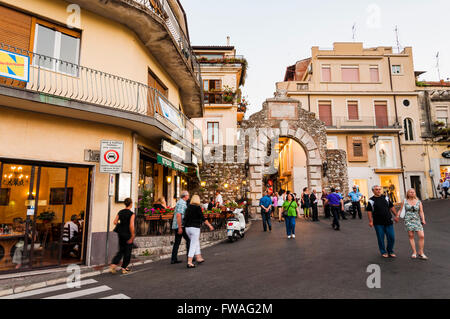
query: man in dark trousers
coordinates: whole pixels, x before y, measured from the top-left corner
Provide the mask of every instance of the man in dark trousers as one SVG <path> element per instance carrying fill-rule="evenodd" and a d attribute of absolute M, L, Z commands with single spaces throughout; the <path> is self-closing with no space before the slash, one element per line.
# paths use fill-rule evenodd
<path fill-rule="evenodd" d="M 182 238 L 184 238 L 186 242 L 186 246 L 187 252 L 189 251 L 190 241 L 189 237 L 186 233 L 183 223 L 184 216 L 187 206 L 187 202 L 189 199 L 189 193 L 186 191 L 182 191 L 180 200 L 177 203 L 174 212 L 174 216 L 173 220 L 172 227 L 175 233 L 175 241 L 173 247 L 172 253 L 171 264 L 182 263 L 177 258 L 178 251 Z"/>
<path fill-rule="evenodd" d="M 326 198 L 328 195 L 326 189 L 324 189 L 322 194 L 321 198 L 323 202 L 323 203 L 325 218 L 328 219 L 331 217 L 331 211 L 330 207 L 326 202 Z"/>
<path fill-rule="evenodd" d="M 326 200 L 326 204 L 330 206 L 331 208 L 331 212 L 333 216 L 333 220 L 332 225 L 333 229 L 337 230 L 338 232 L 340 229 L 339 219 L 338 217 L 340 213 L 341 210 L 343 210 L 343 201 L 340 195 L 341 194 L 336 193 L 334 188 L 331 188 L 331 193 L 327 195 Z"/>
<path fill-rule="evenodd" d="M 345 208 L 343 204 L 342 205 L 341 209 L 338 216 L 339 220 L 341 216 L 343 220 L 344 220 L 348 219 L 345 216 Z M 343 201 L 344 196 L 340 193 L 340 189 L 341 188 L 337 187 L 335 189 L 336 195 L 337 193 L 342 201 Z"/>
<path fill-rule="evenodd" d="M 348 196 L 351 200 L 352 204 L 352 211 L 353 209 L 352 219 L 355 219 L 356 217 L 357 212 L 358 214 L 359 219 L 362 219 L 362 217 L 360 201 L 363 195 L 358 191 L 357 186 L 353 186 L 353 188 L 352 192 L 349 193 Z"/>
<path fill-rule="evenodd" d="M 312 221 L 319 221 L 318 216 L 318 197 L 317 193 L 315 189 L 313 189 L 311 194 L 310 195 L 310 201 L 312 209 Z"/>
<path fill-rule="evenodd" d="M 269 195 L 267 191 L 265 191 L 264 196 L 260 199 L 260 203 L 262 219 L 263 223 L 263 228 L 266 233 L 267 229 L 267 224 L 270 232 L 272 227 L 270 215 L 272 206 L 272 200 Z"/>
<path fill-rule="evenodd" d="M 382 188 L 377 185 L 372 188 L 374 195 L 368 201 L 367 209 L 369 221 L 369 226 L 375 228 L 379 248 L 381 255 L 385 258 L 391 257 L 395 258 L 396 256 L 394 252 L 395 236 L 392 215 L 394 215 L 394 221 L 397 223 L 399 219 L 395 208 L 389 197 L 382 194 Z M 385 244 L 385 237 L 387 237 L 387 250 Z"/>

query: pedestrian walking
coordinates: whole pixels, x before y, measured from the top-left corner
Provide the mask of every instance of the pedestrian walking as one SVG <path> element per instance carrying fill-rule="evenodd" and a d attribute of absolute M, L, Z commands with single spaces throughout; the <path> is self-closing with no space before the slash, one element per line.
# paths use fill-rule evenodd
<path fill-rule="evenodd" d="M 319 221 L 318 216 L 318 196 L 315 189 L 313 189 L 311 194 L 310 196 L 310 200 L 312 212 L 312 221 Z"/>
<path fill-rule="evenodd" d="M 379 249 L 382 257 L 386 258 L 390 257 L 395 258 L 396 254 L 394 253 L 395 237 L 392 215 L 394 215 L 394 221 L 398 223 L 398 215 L 392 202 L 389 197 L 382 194 L 382 188 L 376 184 L 372 189 L 374 195 L 369 199 L 367 209 L 370 227 L 374 227 L 376 232 Z M 387 249 L 385 245 L 385 236 L 387 239 Z"/>
<path fill-rule="evenodd" d="M 334 188 L 331 188 L 331 192 L 327 195 L 326 199 L 326 203 L 330 206 L 332 216 L 333 216 L 332 228 L 337 231 L 341 230 L 340 229 L 339 218 L 340 211 L 343 210 L 343 201 L 341 197 L 339 195 Z"/>
<path fill-rule="evenodd" d="M 278 214 L 278 193 L 275 192 L 272 197 L 272 210 L 271 217 L 277 216 Z"/>
<path fill-rule="evenodd" d="M 265 191 L 265 195 L 261 198 L 259 204 L 261 208 L 261 212 L 264 232 L 268 231 L 267 230 L 267 225 L 269 228 L 270 233 L 272 229 L 270 215 L 272 204 L 272 200 L 269 195 L 267 191 Z"/>
<path fill-rule="evenodd" d="M 345 216 L 345 209 L 343 204 L 342 203 L 341 208 L 339 212 L 338 218 L 339 220 L 341 216 L 343 220 L 347 220 L 347 218 Z M 340 188 L 338 187 L 337 187 L 336 186 L 335 191 L 338 195 L 343 202 L 343 196 L 340 192 Z"/>
<path fill-rule="evenodd" d="M 178 255 L 178 251 L 182 238 L 184 238 L 186 242 L 186 250 L 189 252 L 190 240 L 185 230 L 183 223 L 185 212 L 187 208 L 187 202 L 189 199 L 189 193 L 186 191 L 182 191 L 180 200 L 176 204 L 174 212 L 174 216 L 172 224 L 172 228 L 174 232 L 175 236 L 174 244 L 173 246 L 171 260 L 171 264 L 181 263 L 183 261 L 178 260 L 177 255 Z"/>
<path fill-rule="evenodd" d="M 277 212 L 279 220 L 280 223 L 282 220 L 282 213 L 281 215 L 282 208 L 284 201 L 283 196 L 285 191 L 281 190 L 278 196 L 277 203 Z"/>
<path fill-rule="evenodd" d="M 296 221 L 295 221 L 297 214 L 297 210 L 298 206 L 293 195 L 294 194 L 289 194 L 288 196 L 287 194 L 287 199 L 283 204 L 283 213 L 285 220 L 287 236 L 288 239 L 293 238 L 295 238 L 295 227 Z"/>
<path fill-rule="evenodd" d="M 223 206 L 223 199 L 221 193 L 220 195 L 220 191 L 216 191 L 216 195 L 215 200 L 216 207 L 221 208 L 219 207 Z"/>
<path fill-rule="evenodd" d="M 446 200 L 447 198 L 447 196 L 450 195 L 448 192 L 448 191 L 450 187 L 450 183 L 449 179 L 447 179 L 442 183 L 442 187 L 445 197 Z"/>
<path fill-rule="evenodd" d="M 405 211 L 404 220 L 407 232 L 408 232 L 409 240 L 413 253 L 411 258 L 415 259 L 417 258 L 427 260 L 428 258 L 424 253 L 424 231 L 423 227 L 426 223 L 424 213 L 423 206 L 421 202 L 417 197 L 414 189 L 409 189 L 406 195 L 406 198 L 401 205 L 400 210 L 401 212 L 404 206 Z M 418 244 L 418 255 L 417 253 L 415 241 L 415 233 L 417 233 L 419 239 Z"/>
<path fill-rule="evenodd" d="M 309 189 L 306 187 L 304 187 L 301 196 L 301 207 L 303 210 L 303 214 L 305 219 L 307 219 L 311 218 L 311 209 L 310 198 Z"/>
<path fill-rule="evenodd" d="M 442 187 L 443 181 L 444 180 L 440 179 L 438 184 L 437 187 L 437 191 L 441 199 L 444 199 L 444 192 Z"/>
<path fill-rule="evenodd" d="M 350 199 L 352 203 L 352 219 L 354 219 L 356 218 L 356 214 L 358 214 L 359 219 L 362 219 L 362 217 L 360 201 L 363 195 L 360 193 L 357 187 L 358 186 L 353 186 L 352 192 L 349 193 L 348 196 Z"/>
<path fill-rule="evenodd" d="M 194 195 L 191 200 L 189 206 L 186 208 L 184 220 L 184 225 L 188 236 L 190 240 L 190 246 L 188 250 L 188 255 L 187 268 L 195 268 L 193 261 L 194 255 L 196 260 L 197 264 L 202 264 L 205 260 L 201 255 L 200 244 L 200 228 L 204 222 L 209 228 L 212 232 L 214 229 L 213 227 L 205 217 L 200 206 L 200 198 L 198 195 Z"/>
<path fill-rule="evenodd" d="M 118 234 L 119 240 L 119 251 L 113 259 L 110 268 L 111 273 L 116 273 L 116 270 L 123 257 L 123 260 L 121 266 L 123 275 L 130 272 L 128 266 L 130 262 L 133 243 L 135 236 L 135 215 L 132 210 L 132 202 L 131 198 L 126 198 L 124 201 L 125 208 L 118 212 L 114 220 L 114 225 L 116 225 L 114 231 Z"/>
<path fill-rule="evenodd" d="M 328 219 L 331 217 L 331 209 L 326 200 L 328 193 L 326 189 L 324 189 L 321 198 L 323 203 L 324 211 L 325 218 Z"/>

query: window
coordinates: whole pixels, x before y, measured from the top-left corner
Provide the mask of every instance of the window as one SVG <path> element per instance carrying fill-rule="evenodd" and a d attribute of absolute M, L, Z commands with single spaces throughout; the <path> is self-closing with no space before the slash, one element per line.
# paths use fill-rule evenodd
<path fill-rule="evenodd" d="M 374 104 L 375 110 L 376 126 L 379 128 L 384 128 L 388 127 L 388 116 L 387 105 L 387 101 L 375 101 L 375 106 Z"/>
<path fill-rule="evenodd" d="M 222 87 L 222 81 L 220 80 L 205 80 L 203 81 L 204 91 L 221 91 Z"/>
<path fill-rule="evenodd" d="M 149 69 L 148 74 L 148 86 L 153 88 L 160 92 L 161 94 L 167 98 L 168 98 L 168 89 L 164 84 L 156 75 L 156 74 Z"/>
<path fill-rule="evenodd" d="M 448 108 L 445 106 L 441 106 L 443 107 L 437 107 L 436 110 L 436 119 L 438 122 L 442 122 L 446 125 L 448 125 Z"/>
<path fill-rule="evenodd" d="M 377 144 L 377 156 L 378 164 L 380 168 L 394 168 L 395 164 L 395 162 L 393 150 L 393 139 L 384 139 L 380 138 Z"/>
<path fill-rule="evenodd" d="M 404 128 L 405 140 L 408 141 L 412 141 L 414 140 L 413 131 L 413 124 L 412 119 L 408 118 L 405 119 L 403 124 Z"/>
<path fill-rule="evenodd" d="M 347 151 L 348 161 L 351 162 L 367 162 L 368 160 L 368 153 L 367 149 L 368 145 L 366 136 L 347 136 Z"/>
<path fill-rule="evenodd" d="M 319 119 L 324 122 L 326 126 L 332 126 L 332 114 L 331 101 L 319 101 L 319 106 L 318 104 L 319 112 Z"/>
<path fill-rule="evenodd" d="M 405 99 L 403 100 L 403 104 L 405 107 L 409 107 L 410 105 L 410 101 L 407 99 Z"/>
<path fill-rule="evenodd" d="M 378 66 L 370 66 L 370 78 L 371 82 L 379 82 L 379 71 Z"/>
<path fill-rule="evenodd" d="M 392 65 L 392 74 L 395 75 L 401 74 L 401 65 Z"/>
<path fill-rule="evenodd" d="M 69 30 L 66 34 L 64 28 L 57 27 L 53 27 L 48 23 L 44 23 L 45 26 L 39 23 L 36 26 L 34 52 L 41 55 L 40 57 L 34 59 L 34 65 L 43 67 L 51 70 L 76 76 L 78 75 L 78 70 L 80 42 L 79 34 Z M 63 63 L 60 61 L 69 62 L 69 64 Z M 49 58 L 45 59 L 44 56 Z"/>
<path fill-rule="evenodd" d="M 359 120 L 359 114 L 358 105 L 358 101 L 347 101 L 348 115 L 348 120 Z"/>
<path fill-rule="evenodd" d="M 325 82 L 330 82 L 331 80 L 331 70 L 330 65 L 323 65 L 322 68 L 322 81 Z"/>
<path fill-rule="evenodd" d="M 359 67 L 357 66 L 343 66 L 341 67 L 342 73 L 342 81 L 345 82 L 358 82 L 360 81 L 359 76 Z"/>
<path fill-rule="evenodd" d="M 361 142 L 353 142 L 353 156 L 358 157 L 362 157 L 363 155 L 363 147 Z"/>
<path fill-rule="evenodd" d="M 208 122 L 207 125 L 207 143 L 210 144 L 219 144 L 219 122 Z"/>
<path fill-rule="evenodd" d="M 338 149 L 338 141 L 337 136 L 327 136 L 327 149 Z"/>

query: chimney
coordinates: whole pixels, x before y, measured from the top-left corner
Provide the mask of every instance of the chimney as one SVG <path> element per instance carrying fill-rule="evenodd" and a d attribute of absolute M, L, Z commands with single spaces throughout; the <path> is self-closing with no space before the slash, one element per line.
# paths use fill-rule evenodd
<path fill-rule="evenodd" d="M 227 36 L 227 46 L 230 46 L 230 36 Z"/>

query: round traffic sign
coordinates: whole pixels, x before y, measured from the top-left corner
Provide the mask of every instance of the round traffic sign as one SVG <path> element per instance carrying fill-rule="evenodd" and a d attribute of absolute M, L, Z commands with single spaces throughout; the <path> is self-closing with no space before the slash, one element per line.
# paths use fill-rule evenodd
<path fill-rule="evenodd" d="M 119 158 L 119 154 L 117 151 L 113 150 L 109 150 L 105 152 L 104 156 L 104 160 L 109 164 L 114 164 L 118 162 Z"/>

